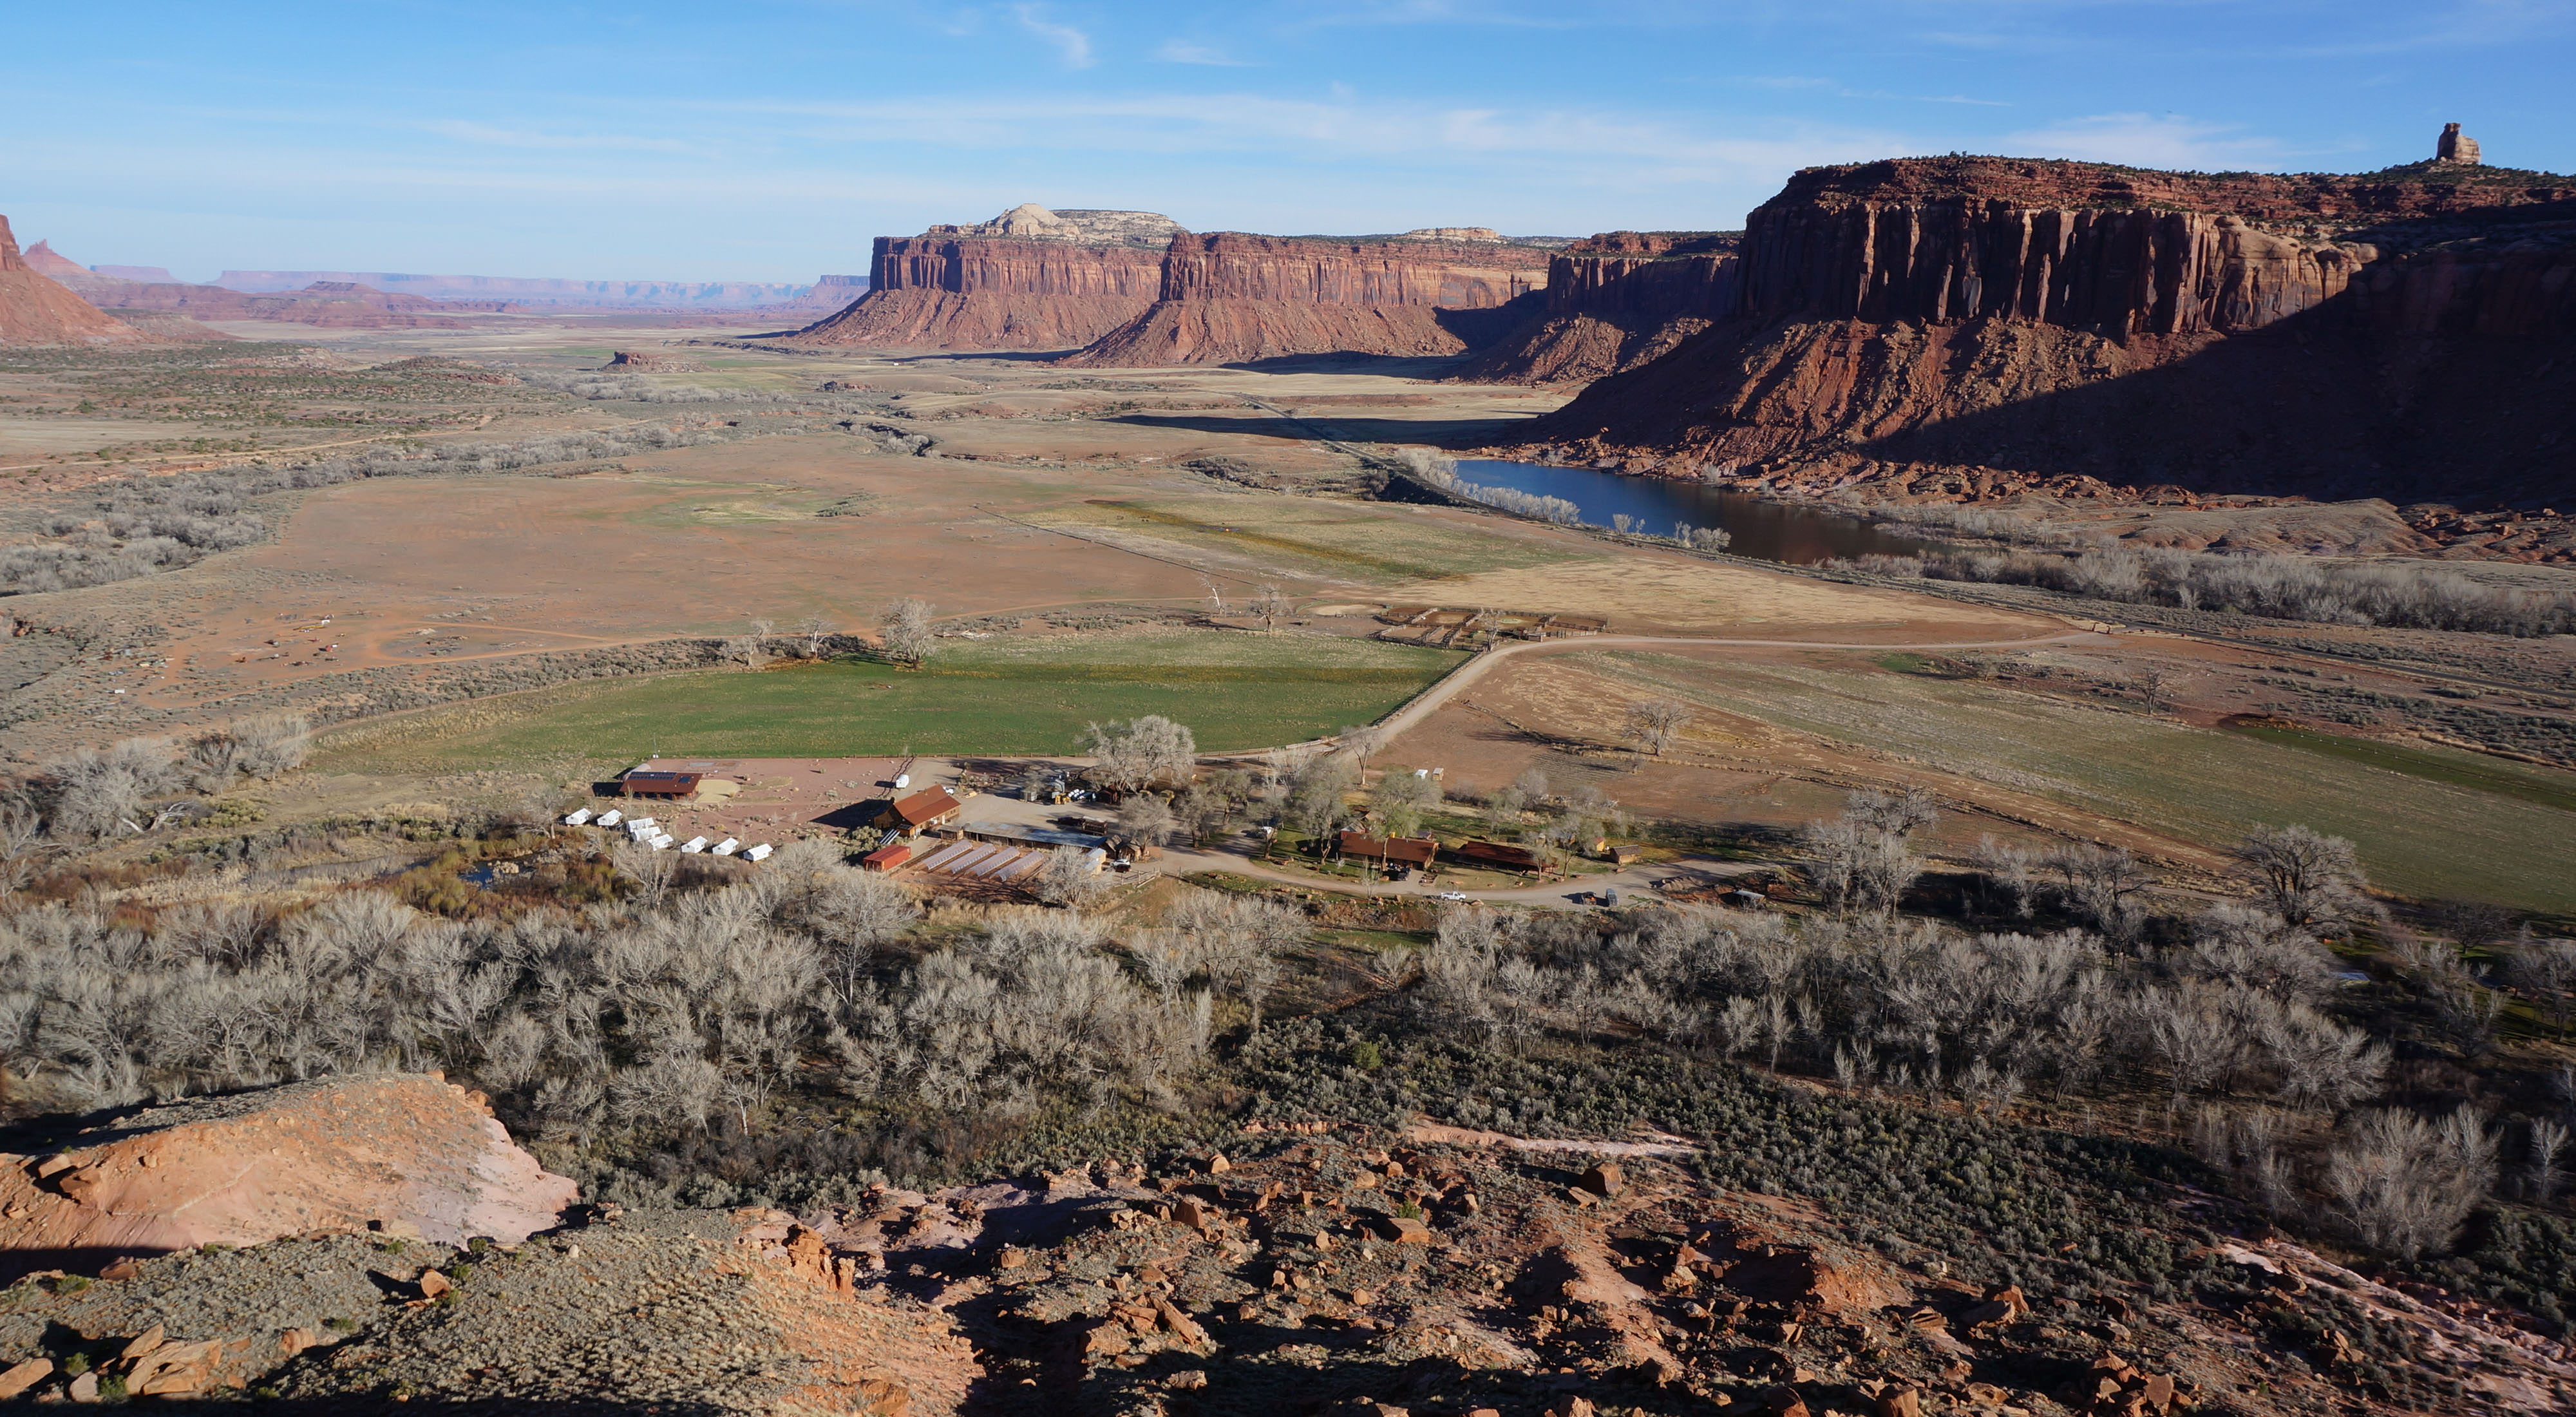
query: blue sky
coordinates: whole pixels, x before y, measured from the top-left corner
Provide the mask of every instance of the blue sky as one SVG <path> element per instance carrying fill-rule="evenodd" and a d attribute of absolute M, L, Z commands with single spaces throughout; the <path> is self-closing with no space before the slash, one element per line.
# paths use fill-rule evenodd
<path fill-rule="evenodd" d="M 820 272 L 864 272 L 870 236 L 987 217 L 1017 201 L 1162 210 L 1191 228 L 1303 233 L 1487 224 L 1518 235 L 1733 226 L 1798 166 L 1954 150 L 2089 158 L 2157 166 L 2357 171 L 2425 157 L 2443 120 L 2461 120 L 2495 163 L 2576 172 L 2576 0 L 1886 0 L 1855 4 L 1549 0 L 924 3 L 919 0 L 729 0 L 718 4 L 247 3 L 84 7 L 40 0 L 13 13 L 0 54 L 0 213 L 85 263 L 161 264 L 192 280 L 229 268 L 360 269 L 603 278 L 808 280 Z"/>

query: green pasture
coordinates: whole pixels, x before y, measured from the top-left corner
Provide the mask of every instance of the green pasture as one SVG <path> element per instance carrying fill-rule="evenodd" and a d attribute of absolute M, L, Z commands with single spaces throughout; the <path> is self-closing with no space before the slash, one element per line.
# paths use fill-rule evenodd
<path fill-rule="evenodd" d="M 954 641 L 924 670 L 852 660 L 751 671 L 719 670 L 574 685 L 452 706 L 340 730 L 323 743 L 319 765 L 340 771 L 432 771 L 471 767 L 547 767 L 662 754 L 793 757 L 889 754 L 1049 754 L 1075 751 L 1086 723 L 1158 713 L 1190 726 L 1205 751 L 1242 750 L 1298 741 L 1376 719 L 1438 679 L 1465 656 L 1453 652 L 1338 638 L 1201 631 L 1152 631 L 1126 634 L 1074 634 L 958 644 Z"/>
<path fill-rule="evenodd" d="M 1810 664 L 1719 664 L 1648 653 L 1607 652 L 1584 657 L 1613 677 L 1796 730 L 1902 755 L 1946 772 L 2048 797 L 2093 814 L 2221 847 L 2257 826 L 2299 824 L 2354 840 L 2375 883 L 2416 897 L 2473 899 L 2550 912 L 2576 912 L 2576 774 L 2443 749 L 2363 743 L 2314 733 L 2258 734 L 2193 727 L 2139 712 L 2081 704 L 1984 683 L 1894 671 L 1856 655 L 1847 668 Z"/>

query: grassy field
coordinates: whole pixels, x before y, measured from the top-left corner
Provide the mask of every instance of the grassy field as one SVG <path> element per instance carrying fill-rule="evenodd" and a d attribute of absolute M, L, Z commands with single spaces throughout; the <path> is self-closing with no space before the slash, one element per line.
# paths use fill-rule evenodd
<path fill-rule="evenodd" d="M 1404 580 L 1527 567 L 1589 557 L 1587 550 L 1539 543 L 1497 532 L 1436 522 L 1376 504 L 1341 503 L 1316 499 L 1233 497 L 1099 499 L 1044 509 L 1029 520 L 1074 531 L 1100 531 L 1142 544 L 1161 543 L 1182 559 L 1212 555 L 1265 567 L 1279 574 L 1317 579 Z"/>
<path fill-rule="evenodd" d="M 316 762 L 328 770 L 369 772 L 570 765 L 661 752 L 785 757 L 882 754 L 1066 753 L 1075 750 L 1087 722 L 1160 713 L 1192 727 L 1203 750 L 1240 750 L 1297 741 L 1376 719 L 1446 673 L 1463 654 L 1339 638 L 1158 630 L 950 644 L 926 671 L 847 661 L 750 671 L 715 671 L 596 683 L 469 703 L 341 730 L 327 737 Z"/>
<path fill-rule="evenodd" d="M 2562 809 L 2576 776 L 2462 753 L 2276 741 L 1967 681 L 1929 678 L 1857 659 L 1849 664 L 1712 663 L 1672 656 L 1612 652 L 1583 658 L 1611 677 L 1826 738 L 1893 752 L 1950 773 L 2056 800 L 2095 815 L 2210 845 L 2227 845 L 2258 825 L 2302 824 L 2355 841 L 2376 884 L 2420 897 L 2476 899 L 2553 912 L 2576 911 L 2576 874 L 2567 869 L 2576 813 Z"/>

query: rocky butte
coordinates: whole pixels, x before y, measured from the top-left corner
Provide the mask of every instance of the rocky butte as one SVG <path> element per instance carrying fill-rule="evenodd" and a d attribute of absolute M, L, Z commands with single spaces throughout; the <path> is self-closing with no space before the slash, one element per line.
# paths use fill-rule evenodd
<path fill-rule="evenodd" d="M 2070 162 L 1992 158 L 1909 159 L 1803 171 L 1748 219 L 1729 313 L 1656 360 L 1603 379 L 1537 427 L 1552 454 L 1618 458 L 1633 470 L 1696 476 L 1709 469 L 1779 486 L 1854 485 L 1962 498 L 2046 482 L 2402 499 L 2563 500 L 2576 411 L 2576 178 L 2487 167 L 2461 158 L 2467 141 L 2446 133 L 2441 159 L 2364 175 L 2183 174 Z"/>
<path fill-rule="evenodd" d="M 1643 232 L 1605 233 L 1569 244 L 1549 261 L 1542 315 L 1477 356 L 1457 377 L 1466 381 L 1546 384 L 1589 381 L 1647 363 L 1732 312 L 1736 294 L 1738 233 Z"/>
<path fill-rule="evenodd" d="M 1181 228 L 1165 216 L 1142 212 L 1047 209 L 1026 203 L 986 223 L 934 227 L 920 236 L 876 239 L 866 293 L 838 313 L 783 338 L 788 344 L 821 347 L 1024 350 L 1077 348 L 1128 322 L 1153 303 L 1162 282 L 1163 248 Z"/>
<path fill-rule="evenodd" d="M 92 344 L 97 345 L 150 343 L 150 336 L 108 315 L 31 264 L 19 248 L 5 216 L 0 216 L 0 345 Z"/>
<path fill-rule="evenodd" d="M 1163 261 L 1157 298 L 1148 309 L 1063 362 L 1081 367 L 1243 363 L 1287 356 L 1339 353 L 1405 357 L 1454 356 L 1497 339 L 1517 322 L 1522 302 L 1544 286 L 1550 253 L 1544 247 L 1498 240 L 1462 240 L 1423 235 L 1383 238 L 1272 237 L 1228 232 L 1174 237 Z"/>

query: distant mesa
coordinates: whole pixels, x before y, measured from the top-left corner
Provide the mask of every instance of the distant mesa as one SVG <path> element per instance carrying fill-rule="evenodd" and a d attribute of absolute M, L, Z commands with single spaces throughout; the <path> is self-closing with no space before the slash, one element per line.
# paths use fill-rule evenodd
<path fill-rule="evenodd" d="M 155 343 L 152 335 L 107 315 L 72 290 L 34 268 L 21 252 L 5 215 L 0 215 L 0 345 L 134 345 Z"/>
<path fill-rule="evenodd" d="M 93 273 L 106 278 L 147 283 L 179 283 L 179 279 L 164 267 L 129 265 L 103 265 L 92 268 Z"/>
<path fill-rule="evenodd" d="M 922 235 L 932 237 L 983 237 L 1161 248 L 1184 229 L 1170 217 L 1151 212 L 1085 209 L 1052 210 L 1034 203 L 1024 203 L 984 223 L 930 226 Z"/>
<path fill-rule="evenodd" d="M 1401 239 L 1418 240 L 1501 242 L 1507 239 L 1494 229 L 1487 227 L 1433 227 L 1416 229 L 1403 233 Z"/>

